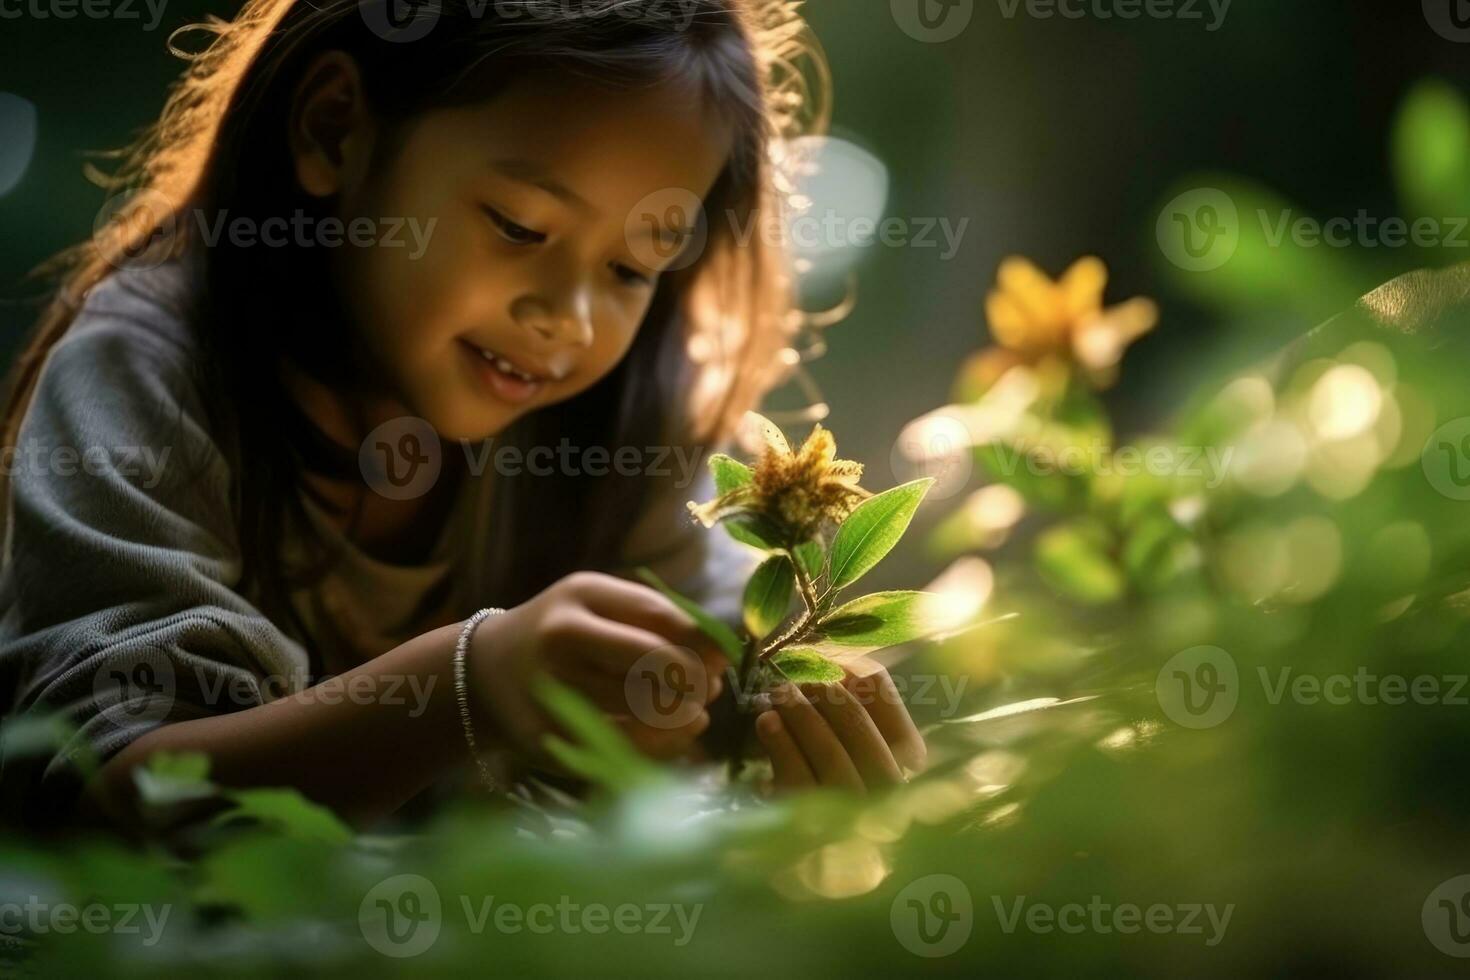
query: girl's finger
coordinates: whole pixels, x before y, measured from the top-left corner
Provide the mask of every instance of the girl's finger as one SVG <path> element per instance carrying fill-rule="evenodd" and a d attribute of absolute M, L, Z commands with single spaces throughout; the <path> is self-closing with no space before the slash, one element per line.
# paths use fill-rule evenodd
<path fill-rule="evenodd" d="M 758 715 L 755 727 L 758 738 L 770 759 L 772 766 L 775 786 L 780 789 L 793 789 L 810 788 L 817 784 L 816 777 L 790 734 L 786 729 L 778 712 L 771 710 Z"/>
<path fill-rule="evenodd" d="M 694 698 L 701 704 L 707 704 L 719 690 L 718 675 L 711 676 L 703 661 L 687 648 L 669 642 L 659 634 L 612 620 L 591 616 L 575 646 L 562 648 L 562 655 L 576 660 L 617 679 L 619 683 L 652 684 L 657 688 L 661 703 Z"/>
<path fill-rule="evenodd" d="M 902 771 L 874 721 L 850 691 L 840 683 L 813 685 L 806 693 L 842 744 L 869 790 L 903 782 Z"/>
<path fill-rule="evenodd" d="M 657 633 L 665 638 L 665 642 L 686 647 L 702 657 L 725 659 L 718 647 L 698 626 L 693 619 L 671 600 L 653 588 L 609 575 L 588 576 L 585 590 L 577 593 L 587 608 L 604 618 Z M 722 671 L 725 665 L 708 664 L 711 669 Z"/>
<path fill-rule="evenodd" d="M 708 712 L 701 712 L 691 723 L 676 729 L 665 729 L 647 725 L 635 718 L 626 716 L 614 718 L 614 722 L 620 727 L 639 752 L 651 758 L 666 761 L 682 757 L 691 751 L 700 735 L 709 728 L 710 718 Z"/>
<path fill-rule="evenodd" d="M 923 739 L 886 669 L 879 667 L 874 672 L 862 677 L 849 673 L 842 683 L 865 708 L 890 747 L 899 764 L 911 771 L 922 770 L 927 758 L 927 750 Z"/>
<path fill-rule="evenodd" d="M 819 782 L 823 785 L 845 788 L 862 793 L 865 787 L 861 777 L 840 741 L 819 712 L 795 686 L 786 681 L 771 693 L 772 702 L 785 727 L 790 733 Z"/>

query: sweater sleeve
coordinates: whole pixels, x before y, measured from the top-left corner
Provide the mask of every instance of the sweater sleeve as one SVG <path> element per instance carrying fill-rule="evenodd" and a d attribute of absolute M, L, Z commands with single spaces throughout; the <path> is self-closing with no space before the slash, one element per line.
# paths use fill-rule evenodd
<path fill-rule="evenodd" d="M 27 822 L 57 819 L 74 805 L 88 760 L 98 765 L 145 733 L 166 723 L 241 710 L 305 683 L 309 664 L 305 651 L 236 591 L 242 570 L 229 502 L 230 470 L 205 425 L 199 391 L 188 369 L 187 349 L 122 313 L 84 313 L 47 358 L 21 427 L 10 469 L 6 557 L 0 573 L 0 687 L 11 722 L 44 715 L 62 719 L 62 740 L 39 752 L 29 738 L 0 746 L 0 805 Z"/>

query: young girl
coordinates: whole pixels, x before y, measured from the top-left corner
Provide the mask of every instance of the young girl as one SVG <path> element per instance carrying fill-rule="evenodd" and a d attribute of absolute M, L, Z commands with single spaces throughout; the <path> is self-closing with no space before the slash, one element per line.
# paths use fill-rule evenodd
<path fill-rule="evenodd" d="M 772 154 L 803 117 L 802 26 L 789 0 L 682 0 L 678 2 L 448 1 L 403 12 L 396 0 L 252 0 L 189 68 L 127 174 L 139 190 L 73 259 L 59 294 L 17 366 L 4 426 L 8 473 L 0 673 L 12 713 L 60 714 L 70 735 L 51 757 L 7 751 L 1 784 L 30 820 L 135 816 L 132 770 L 158 750 L 207 752 L 218 784 L 292 786 L 361 824 L 391 812 L 481 751 L 534 767 L 548 725 L 531 683 L 545 671 L 607 710 L 642 751 L 669 760 L 694 752 L 727 665 L 682 612 L 653 589 L 613 576 L 643 563 L 733 621 L 750 560 L 734 543 L 691 526 L 682 503 L 709 493 L 664 460 L 701 460 L 778 379 L 791 321 L 782 255 L 732 232 L 779 205 Z M 922 762 L 922 741 L 882 673 L 813 699 L 788 690 L 756 726 L 782 785 L 878 786 Z M 672 727 L 629 704 L 633 668 L 656 685 L 696 677 L 697 710 Z M 95 778 L 82 778 L 86 756 L 103 763 Z M 505 614 L 470 617 L 492 603 Z"/>

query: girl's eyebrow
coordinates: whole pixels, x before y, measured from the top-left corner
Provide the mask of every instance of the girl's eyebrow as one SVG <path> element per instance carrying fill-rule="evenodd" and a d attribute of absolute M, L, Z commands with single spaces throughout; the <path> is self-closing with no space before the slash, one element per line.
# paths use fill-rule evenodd
<path fill-rule="evenodd" d="M 562 201 L 581 210 L 595 212 L 595 208 L 584 198 L 551 175 L 546 167 L 534 161 L 515 159 L 491 161 L 491 168 L 506 178 L 532 185 L 548 193 Z"/>

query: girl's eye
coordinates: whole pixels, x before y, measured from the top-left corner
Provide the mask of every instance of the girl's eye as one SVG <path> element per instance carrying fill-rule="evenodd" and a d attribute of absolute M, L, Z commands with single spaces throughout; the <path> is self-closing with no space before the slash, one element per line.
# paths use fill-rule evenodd
<path fill-rule="evenodd" d="M 651 285 L 651 279 L 647 276 L 628 266 L 621 263 L 614 263 L 613 268 L 615 274 L 621 282 L 630 285 Z"/>
<path fill-rule="evenodd" d="M 493 208 L 485 206 L 485 210 L 501 236 L 507 241 L 515 245 L 529 245 L 538 244 L 546 240 L 546 235 L 523 226 L 511 220 L 501 213 Z"/>

